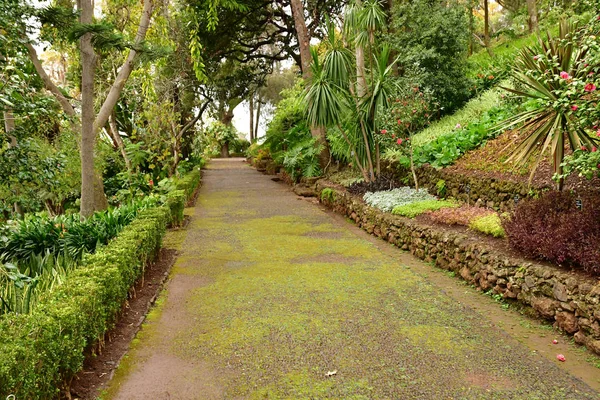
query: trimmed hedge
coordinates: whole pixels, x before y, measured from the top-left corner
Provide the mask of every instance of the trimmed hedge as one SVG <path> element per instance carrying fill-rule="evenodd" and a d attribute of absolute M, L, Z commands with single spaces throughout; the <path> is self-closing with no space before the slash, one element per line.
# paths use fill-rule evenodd
<path fill-rule="evenodd" d="M 176 189 L 184 191 L 187 199 L 190 201 L 195 191 L 199 184 L 201 179 L 201 173 L 199 169 L 194 169 L 184 176 L 177 181 L 176 185 Z"/>
<path fill-rule="evenodd" d="M 101 248 L 94 254 L 85 257 L 82 266 L 71 273 L 63 284 L 40 299 L 38 306 L 28 315 L 6 314 L 0 321 L 0 399 L 13 394 L 19 399 L 45 399 L 58 397 L 61 388 L 68 387 L 68 382 L 83 366 L 85 349 L 102 339 L 106 331 L 112 327 L 130 289 L 143 272 L 146 265 L 158 255 L 167 224 L 179 224 L 183 219 L 183 209 L 187 199 L 184 193 L 191 196 L 200 180 L 199 172 L 195 171 L 182 179 L 177 186 L 183 188 L 171 194 L 166 205 L 142 211 L 120 234 L 105 247 Z"/>
<path fill-rule="evenodd" d="M 425 212 L 439 210 L 445 208 L 454 208 L 459 206 L 459 204 L 453 201 L 445 200 L 439 200 L 429 200 L 419 201 L 394 207 L 392 211 L 392 214 L 404 216 L 409 218 L 413 218 Z"/>

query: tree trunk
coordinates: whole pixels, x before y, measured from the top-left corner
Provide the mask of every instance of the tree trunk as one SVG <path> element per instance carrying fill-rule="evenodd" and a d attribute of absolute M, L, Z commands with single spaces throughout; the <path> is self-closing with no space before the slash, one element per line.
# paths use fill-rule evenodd
<path fill-rule="evenodd" d="M 6 134 L 8 135 L 10 140 L 9 147 L 16 147 L 17 145 L 17 141 L 16 137 L 11 134 L 12 130 L 13 132 L 15 128 L 14 116 L 11 109 L 7 109 L 7 110 L 3 112 L 3 114 L 5 129 Z"/>
<path fill-rule="evenodd" d="M 310 67 L 312 60 L 310 49 L 310 38 L 306 26 L 304 12 L 304 8 L 301 0 L 290 0 L 290 4 L 294 22 L 301 60 L 301 70 L 303 77 L 307 83 L 312 77 L 312 73 Z"/>
<path fill-rule="evenodd" d="M 254 143 L 258 138 L 259 122 L 261 111 L 261 107 L 262 103 L 261 101 L 260 94 L 257 99 L 257 103 L 256 118 L 254 132 Z"/>
<path fill-rule="evenodd" d="M 114 141 L 117 145 L 117 146 L 121 153 L 125 163 L 128 171 L 132 172 L 131 162 L 130 161 L 125 150 L 124 144 L 122 139 L 119 133 L 116 121 L 116 112 L 113 110 L 109 119 L 109 125 L 110 131 Z"/>
<path fill-rule="evenodd" d="M 473 54 L 474 50 L 474 42 L 473 38 L 474 32 L 474 10 L 472 6 L 471 5 L 468 9 L 469 13 L 469 31 L 468 52 L 469 57 Z"/>
<path fill-rule="evenodd" d="M 539 30 L 538 21 L 537 11 L 536 0 L 527 0 L 527 7 L 529 18 L 528 17 L 528 22 L 529 32 L 531 33 Z"/>
<path fill-rule="evenodd" d="M 117 103 L 124 86 L 133 70 L 137 52 L 136 50 L 131 49 L 125 62 L 121 67 L 114 82 L 95 119 L 94 124 L 94 131 L 96 132 L 105 125 L 109 117 Z M 134 44 L 134 48 L 141 45 L 144 40 L 149 27 L 153 10 L 153 4 L 152 0 L 144 0 L 143 9 Z"/>
<path fill-rule="evenodd" d="M 96 56 L 91 41 L 92 37 L 91 33 L 85 33 L 80 40 L 80 52 L 82 68 L 82 74 L 81 95 L 82 99 L 81 136 L 80 156 L 81 160 L 81 177 L 82 179 L 80 213 L 84 219 L 90 216 L 95 212 L 94 151 L 95 138 L 94 123 L 95 116 L 94 109 L 94 81 Z M 79 0 L 80 16 L 80 24 L 91 24 L 93 17 L 93 8 L 91 0 Z"/>
<path fill-rule="evenodd" d="M 249 128 L 250 142 L 254 142 L 254 94 L 251 94 L 248 101 L 249 101 Z"/>
<path fill-rule="evenodd" d="M 310 67 L 312 60 L 310 49 L 310 38 L 306 26 L 304 12 L 304 8 L 301 0 L 290 0 L 290 4 L 294 20 L 297 39 L 300 51 L 301 61 L 301 67 L 303 78 L 308 86 L 312 78 L 312 73 Z M 326 127 L 311 126 L 310 128 L 312 137 L 316 139 L 317 145 L 321 145 L 323 149 L 319 155 L 319 163 L 324 173 L 330 161 L 330 152 L 328 143 L 326 139 Z"/>
<path fill-rule="evenodd" d="M 489 7 L 488 0 L 484 0 L 484 42 L 486 49 L 490 55 L 491 56 L 493 57 L 493 52 L 490 45 L 489 21 Z"/>

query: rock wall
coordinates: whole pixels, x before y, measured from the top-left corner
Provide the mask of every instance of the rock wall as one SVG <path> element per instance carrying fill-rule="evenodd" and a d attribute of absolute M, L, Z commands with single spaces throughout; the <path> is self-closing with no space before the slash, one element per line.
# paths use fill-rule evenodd
<path fill-rule="evenodd" d="M 315 188 L 322 203 L 330 207 L 335 211 L 352 219 L 361 228 L 407 251 L 427 262 L 434 262 L 437 266 L 455 273 L 485 291 L 490 290 L 531 307 L 536 310 L 541 317 L 553 322 L 555 326 L 572 335 L 577 343 L 585 345 L 595 353 L 600 354 L 600 281 L 574 273 L 567 272 L 559 268 L 530 262 L 523 259 L 509 257 L 488 248 L 474 236 L 458 233 L 444 232 L 409 219 L 382 212 L 365 204 L 362 200 L 333 184 L 323 181 L 315 182 Z"/>
<path fill-rule="evenodd" d="M 518 202 L 528 197 L 538 195 L 543 188 L 529 188 L 526 184 L 491 178 L 471 177 L 453 173 L 443 169 L 438 170 L 428 165 L 416 169 L 417 179 L 421 187 L 426 187 L 431 194 L 439 195 L 437 186 L 438 182 L 443 181 L 445 188 L 445 197 L 451 197 L 466 202 L 495 209 L 502 212 L 512 210 Z M 396 178 L 413 186 L 413 180 L 410 171 L 396 168 L 395 165 L 385 166 L 395 173 Z"/>

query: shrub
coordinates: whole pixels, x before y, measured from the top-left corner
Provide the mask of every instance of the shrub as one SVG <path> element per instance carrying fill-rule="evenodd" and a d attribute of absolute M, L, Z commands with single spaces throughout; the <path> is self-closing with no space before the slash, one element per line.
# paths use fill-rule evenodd
<path fill-rule="evenodd" d="M 381 209 L 383 211 L 390 212 L 394 207 L 416 202 L 426 200 L 437 200 L 434 196 L 429 195 L 426 189 L 416 190 L 409 187 L 402 187 L 386 191 L 382 191 L 373 193 L 367 192 L 363 197 L 366 203 L 371 206 Z"/>
<path fill-rule="evenodd" d="M 168 194 L 166 202 L 166 206 L 170 209 L 171 221 L 172 226 L 179 226 L 182 224 L 184 217 L 184 210 L 186 203 L 186 195 L 184 190 L 176 190 Z"/>
<path fill-rule="evenodd" d="M 413 218 L 425 212 L 429 211 L 438 210 L 444 208 L 451 208 L 458 207 L 457 203 L 452 201 L 436 200 L 424 200 L 403 205 L 395 206 L 392 211 L 393 214 Z"/>
<path fill-rule="evenodd" d="M 64 283 L 42 297 L 37 307 L 28 315 L 12 313 L 0 316 L 0 399 L 12 394 L 21 399 L 45 399 L 58 397 L 59 389 L 81 369 L 85 357 L 84 350 L 101 338 L 112 325 L 128 294 L 129 289 L 143 272 L 145 265 L 156 256 L 160 248 L 166 225 L 170 222 L 172 211 L 166 206 L 145 209 L 105 247 L 100 248 L 95 254 L 85 255 L 81 266 L 68 275 Z"/>
<path fill-rule="evenodd" d="M 503 228 L 501 220 L 497 213 L 492 213 L 487 215 L 475 217 L 469 224 L 469 227 L 474 230 L 478 231 L 491 236 L 504 238 L 506 234 Z"/>
<path fill-rule="evenodd" d="M 359 179 L 349 185 L 347 189 L 349 193 L 361 196 L 368 192 L 378 192 L 382 191 L 389 190 L 400 187 L 401 185 L 394 177 L 392 174 L 386 173 L 382 173 L 375 181 L 369 182 Z"/>
<path fill-rule="evenodd" d="M 579 198 L 574 194 L 570 193 L 551 191 L 538 199 L 520 202 L 509 219 L 503 223 L 511 246 L 527 256 L 579 268 L 596 275 L 600 275 L 600 208 L 600 197 L 590 195 Z M 582 210 L 578 209 L 576 200 L 581 200 Z"/>
<path fill-rule="evenodd" d="M 457 208 L 445 208 L 429 213 L 430 217 L 433 221 L 449 225 L 457 225 L 468 226 L 471 221 L 475 218 L 495 213 L 493 211 L 484 208 L 466 205 L 463 205 Z"/>

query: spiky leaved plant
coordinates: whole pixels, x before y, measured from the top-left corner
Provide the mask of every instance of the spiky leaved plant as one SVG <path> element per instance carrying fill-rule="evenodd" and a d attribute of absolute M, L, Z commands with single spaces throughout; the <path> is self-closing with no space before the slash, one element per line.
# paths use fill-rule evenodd
<path fill-rule="evenodd" d="M 523 48 L 517 57 L 512 74 L 516 84 L 514 89 L 504 88 L 527 101 L 527 110 L 508 118 L 499 125 L 502 130 L 515 126 L 517 134 L 515 141 L 519 142 L 506 162 L 524 163 L 539 151 L 538 158 L 531 171 L 530 180 L 549 147 L 553 158 L 554 173 L 561 177 L 565 146 L 567 142 L 572 150 L 583 148 L 592 151 L 598 144 L 598 139 L 592 131 L 588 115 L 594 112 L 597 100 L 593 81 L 598 79 L 596 73 L 599 67 L 595 57 L 591 57 L 591 47 L 581 45 L 579 32 L 576 26 L 566 21 L 560 21 L 559 37 L 553 37 L 548 33 L 545 39 L 541 38 L 536 46 Z M 562 190 L 564 178 L 560 177 L 557 183 L 558 190 Z"/>

